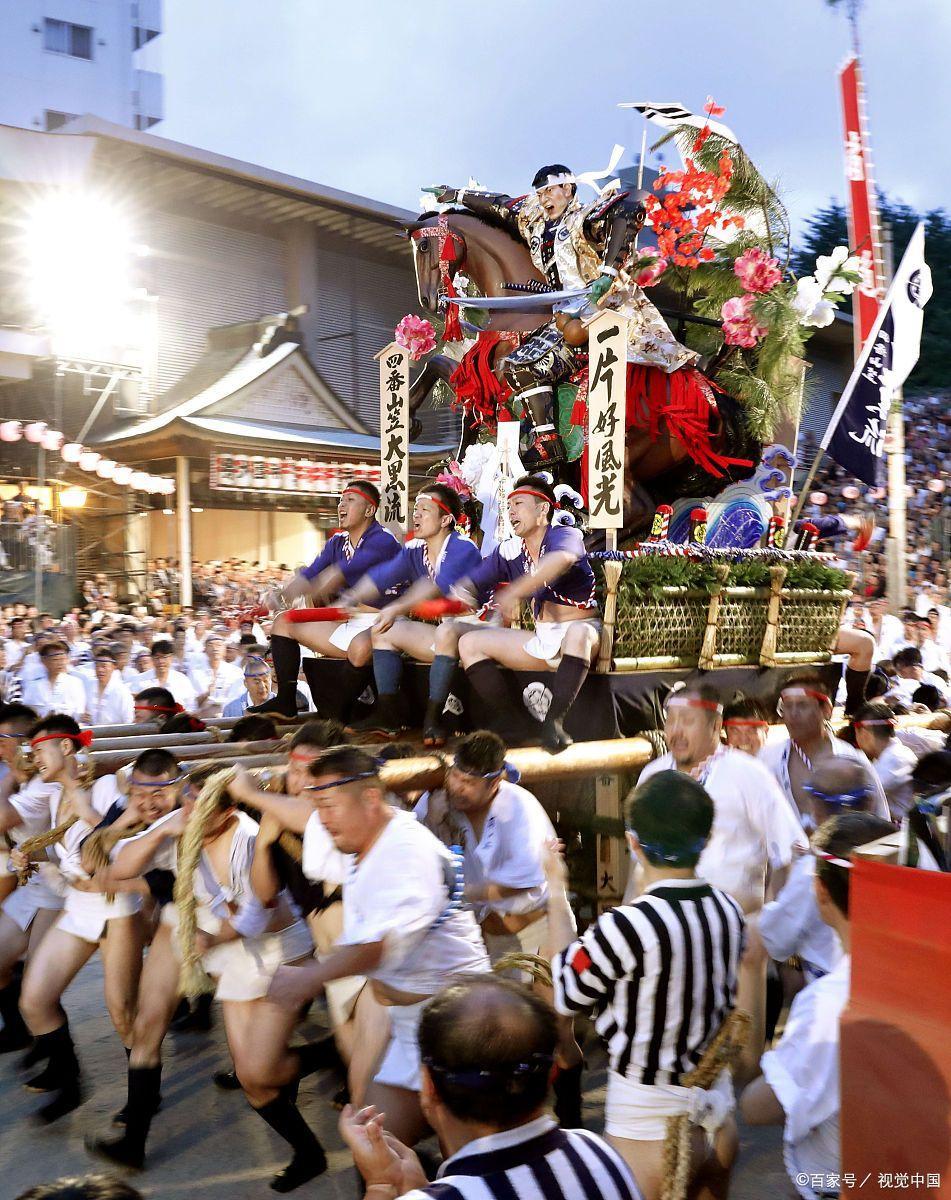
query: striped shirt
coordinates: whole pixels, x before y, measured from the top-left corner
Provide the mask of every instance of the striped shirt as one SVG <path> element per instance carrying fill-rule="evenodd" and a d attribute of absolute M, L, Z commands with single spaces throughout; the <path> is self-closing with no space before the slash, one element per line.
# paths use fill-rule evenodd
<path fill-rule="evenodd" d="M 611 1069 L 633 1081 L 645 1085 L 680 1084 L 682 1076 L 692 1071 L 734 1004 L 738 965 L 743 945 L 744 923 L 741 907 L 733 898 L 698 879 L 664 879 L 648 886 L 638 900 L 605 913 L 553 962 L 556 1011 L 565 1014 L 593 1011 L 596 1028 L 607 1044 Z"/>
<path fill-rule="evenodd" d="M 606 1142 L 588 1130 L 562 1130 L 548 1114 L 524 1125 L 474 1140 L 446 1160 L 439 1169 L 437 1180 L 424 1188 L 404 1193 L 403 1200 L 523 1200 L 641 1200 L 641 1194 L 626 1164 Z"/>

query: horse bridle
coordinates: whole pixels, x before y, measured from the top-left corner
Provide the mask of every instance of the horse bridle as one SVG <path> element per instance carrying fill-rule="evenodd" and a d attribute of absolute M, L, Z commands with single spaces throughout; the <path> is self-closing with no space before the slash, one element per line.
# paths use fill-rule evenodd
<path fill-rule="evenodd" d="M 461 270 L 466 260 L 467 250 L 466 244 L 462 236 L 450 228 L 446 214 L 439 214 L 436 226 L 423 226 L 411 231 L 410 235 L 420 253 L 427 253 L 428 248 L 422 248 L 421 243 L 431 237 L 437 240 L 440 280 L 438 294 L 441 298 L 450 292 L 449 284 L 450 276 Z M 452 267 L 458 248 L 459 257 L 454 268 Z"/>

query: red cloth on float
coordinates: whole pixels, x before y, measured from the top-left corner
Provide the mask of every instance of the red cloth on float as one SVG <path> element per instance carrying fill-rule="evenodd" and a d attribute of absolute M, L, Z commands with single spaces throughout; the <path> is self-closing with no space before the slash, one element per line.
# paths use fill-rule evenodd
<path fill-rule="evenodd" d="M 719 454 L 712 448 L 718 414 L 714 392 L 722 391 L 697 369 L 688 365 L 668 374 L 656 367 L 627 363 L 626 429 L 648 433 L 653 441 L 661 435 L 661 422 L 670 438 L 682 444 L 691 460 L 714 477 L 722 477 L 730 466 L 752 467 L 751 461 Z M 587 425 L 586 377 L 582 381 L 572 414 L 573 424 Z M 588 452 L 586 444 L 582 460 L 582 494 L 587 496 L 588 476 Z"/>
<path fill-rule="evenodd" d="M 509 419 L 509 413 L 505 407 L 513 392 L 505 381 L 499 378 L 492 369 L 492 360 L 495 349 L 500 341 L 512 341 L 512 335 L 487 330 L 479 335 L 475 344 L 464 356 L 448 382 L 455 396 L 453 407 L 461 406 L 476 425 L 486 425 L 494 434 L 498 419 Z"/>

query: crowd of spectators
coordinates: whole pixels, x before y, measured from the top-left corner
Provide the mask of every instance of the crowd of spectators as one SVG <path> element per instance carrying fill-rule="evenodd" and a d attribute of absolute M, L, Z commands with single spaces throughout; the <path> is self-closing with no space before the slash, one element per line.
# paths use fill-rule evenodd
<path fill-rule="evenodd" d="M 235 558 L 205 562 L 192 561 L 191 573 L 194 605 L 219 610 L 252 605 L 269 588 L 279 586 L 294 573 L 286 564 L 266 563 Z M 177 603 L 180 598 L 181 571 L 177 559 L 158 558 L 147 563 L 146 596 L 148 606 L 153 613 L 160 613 L 169 603 Z"/>
<path fill-rule="evenodd" d="M 261 702 L 272 694 L 268 646 L 269 623 L 244 618 L 239 612 L 225 619 L 218 610 L 188 608 L 173 616 L 151 614 L 144 605 L 120 609 L 116 600 L 104 589 L 82 609 L 75 608 L 60 619 L 20 603 L 0 609 L 0 703 L 23 701 L 42 715 L 52 712 L 65 713 L 87 725 L 128 724 L 136 719 L 136 697 L 147 689 L 166 689 L 174 705 L 199 718 L 240 716 L 249 705 Z M 301 683 L 299 708 L 311 707 L 307 688 Z"/>
<path fill-rule="evenodd" d="M 911 603 L 922 616 L 933 600 L 947 604 L 949 571 L 951 567 L 951 511 L 948 504 L 948 492 L 951 485 L 951 416 L 948 411 L 949 396 L 909 397 L 904 402 L 907 551 L 907 583 Z M 810 502 L 806 512 L 814 516 L 835 513 L 873 513 L 878 523 L 870 548 L 860 554 L 846 555 L 859 577 L 857 587 L 864 598 L 884 597 L 886 585 L 885 537 L 887 492 L 882 488 L 867 488 L 829 458 L 824 459 L 809 495 L 822 503 Z M 814 444 L 807 447 L 807 456 L 814 448 Z"/>

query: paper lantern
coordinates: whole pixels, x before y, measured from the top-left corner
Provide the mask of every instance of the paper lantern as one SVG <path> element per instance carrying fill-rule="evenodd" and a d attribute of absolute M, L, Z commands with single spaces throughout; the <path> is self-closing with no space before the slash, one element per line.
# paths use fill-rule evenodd
<path fill-rule="evenodd" d="M 47 429 L 46 422 L 33 422 L 26 425 L 24 429 L 24 436 L 30 443 L 39 444 L 42 440 L 43 436 Z"/>
<path fill-rule="evenodd" d="M 811 493 L 809 499 L 811 504 L 822 506 L 828 502 L 828 497 L 826 493 L 818 491 Z"/>
<path fill-rule="evenodd" d="M 15 442 L 20 440 L 23 435 L 23 429 L 21 421 L 11 420 L 0 423 L 0 440 L 7 442 Z"/>
<path fill-rule="evenodd" d="M 98 476 L 104 479 L 113 479 L 117 464 L 114 461 L 106 459 L 101 459 L 95 469 Z"/>
<path fill-rule="evenodd" d="M 842 489 L 842 497 L 853 502 L 858 499 L 860 495 L 859 489 L 853 485 L 848 485 Z"/>
<path fill-rule="evenodd" d="M 137 490 L 145 490 L 148 478 L 146 473 L 138 471 L 134 471 L 131 476 L 130 481 L 131 486 Z"/>
<path fill-rule="evenodd" d="M 95 470 L 101 456 L 98 452 L 83 450 L 78 460 L 78 464 L 82 470 L 91 472 Z"/>
<path fill-rule="evenodd" d="M 43 435 L 41 440 L 41 444 L 44 450 L 51 451 L 58 451 L 62 447 L 64 440 L 64 434 L 60 431 L 47 429 Z"/>
<path fill-rule="evenodd" d="M 945 482 L 939 478 L 934 479 L 930 480 L 927 486 L 930 491 L 940 494 L 945 490 Z"/>
<path fill-rule="evenodd" d="M 171 495 L 175 493 L 176 489 L 176 484 L 174 479 L 168 478 L 164 478 L 162 482 L 162 494 Z"/>
<path fill-rule="evenodd" d="M 65 462 L 72 464 L 77 464 L 81 456 L 84 452 L 84 447 L 78 443 L 66 443 L 60 450 L 61 456 Z"/>
<path fill-rule="evenodd" d="M 117 465 L 112 476 L 114 482 L 119 485 L 124 486 L 128 485 L 133 474 L 133 469 L 127 466 Z"/>

